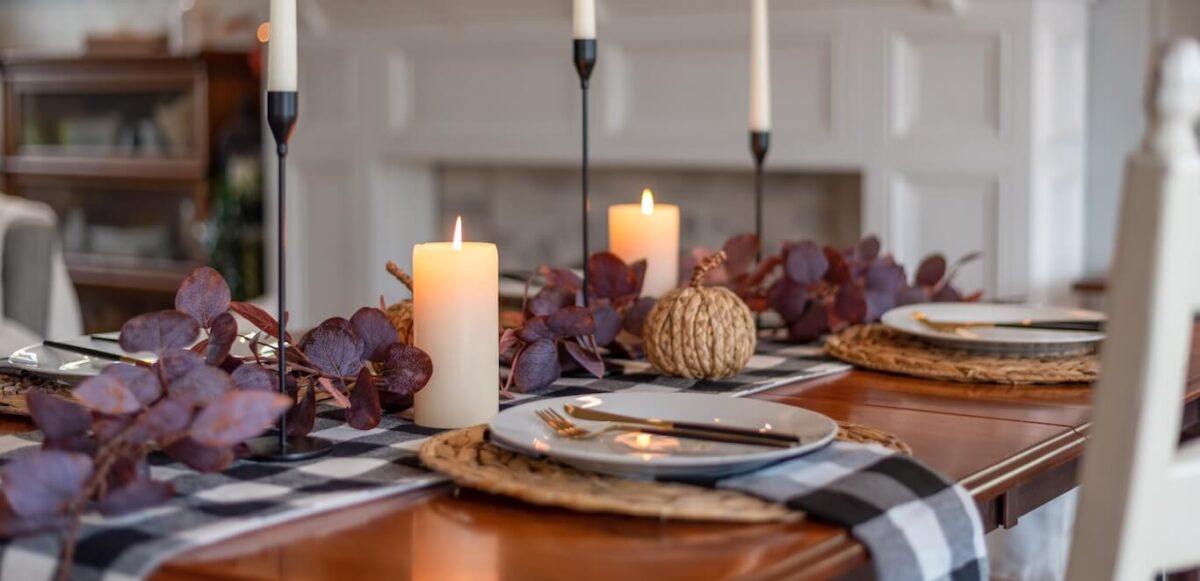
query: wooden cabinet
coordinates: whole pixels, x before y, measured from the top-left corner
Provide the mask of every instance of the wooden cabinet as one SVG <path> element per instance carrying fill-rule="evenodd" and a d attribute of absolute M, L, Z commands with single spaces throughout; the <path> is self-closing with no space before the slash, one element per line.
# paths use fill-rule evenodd
<path fill-rule="evenodd" d="M 210 262 L 206 230 L 212 181 L 223 179 L 213 150 L 218 136 L 227 122 L 247 113 L 247 103 L 256 108 L 259 83 L 244 54 L 206 54 L 195 57 L 7 56 L 3 62 L 4 84 L 3 180 L 6 192 L 45 202 L 56 210 L 68 269 L 80 295 L 87 331 L 111 330 L 136 313 L 171 307 L 178 283 L 193 267 Z"/>

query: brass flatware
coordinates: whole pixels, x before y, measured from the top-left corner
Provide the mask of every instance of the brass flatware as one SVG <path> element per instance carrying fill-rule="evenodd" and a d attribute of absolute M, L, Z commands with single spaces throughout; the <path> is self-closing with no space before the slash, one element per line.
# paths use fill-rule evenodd
<path fill-rule="evenodd" d="M 911 318 L 934 331 L 950 333 L 966 329 L 993 328 L 1002 328 L 1083 332 L 1104 332 L 1104 321 L 1072 320 L 1041 320 L 1027 319 L 1016 321 L 936 321 L 929 319 L 927 314 L 921 311 L 914 311 Z"/>
<path fill-rule="evenodd" d="M 741 427 L 707 423 L 679 421 L 656 418 L 643 418 L 612 413 L 590 408 L 581 407 L 570 404 L 565 404 L 564 409 L 568 415 L 584 420 L 618 422 L 645 425 L 662 429 L 670 429 L 674 428 L 700 432 L 709 432 L 718 434 L 739 436 L 776 441 L 792 445 L 799 443 L 800 438 L 795 435 L 771 430 L 759 430 Z"/>
<path fill-rule="evenodd" d="M 584 440 L 592 439 L 609 432 L 631 432 L 717 442 L 785 448 L 798 444 L 798 439 L 789 443 L 758 437 L 697 431 L 679 428 L 660 428 L 641 425 L 608 422 L 596 429 L 587 429 L 579 426 L 552 409 L 535 410 L 535 414 L 561 437 Z"/>
<path fill-rule="evenodd" d="M 77 345 L 50 340 L 44 340 L 43 345 L 56 349 L 72 352 L 94 357 L 136 365 L 144 367 L 151 367 L 151 363 L 145 360 Z"/>

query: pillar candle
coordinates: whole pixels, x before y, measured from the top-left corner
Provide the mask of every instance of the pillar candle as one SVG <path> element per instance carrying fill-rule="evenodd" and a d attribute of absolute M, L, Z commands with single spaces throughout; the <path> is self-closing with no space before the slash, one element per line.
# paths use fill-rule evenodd
<path fill-rule="evenodd" d="M 771 122 L 770 75 L 768 9 L 767 0 L 752 0 L 751 31 L 750 113 L 749 126 L 751 132 L 770 132 Z"/>
<path fill-rule="evenodd" d="M 574 17 L 574 39 L 580 40 L 585 39 L 596 39 L 595 8 L 595 0 L 574 0 L 574 9 L 573 13 Z"/>
<path fill-rule="evenodd" d="M 298 87 L 297 78 L 297 25 L 296 0 L 271 0 L 270 5 L 269 53 L 268 70 L 268 91 L 296 91 Z"/>
<path fill-rule="evenodd" d="M 498 412 L 499 351 L 498 253 L 495 244 L 461 241 L 461 216 L 456 223 L 453 242 L 417 244 L 413 251 L 413 321 L 414 345 L 425 351 L 432 359 L 433 373 L 427 385 L 414 396 L 414 419 L 418 425 L 439 428 L 455 428 L 487 423 Z"/>
<path fill-rule="evenodd" d="M 678 206 L 654 203 L 652 192 L 648 188 L 642 192 L 641 204 L 625 204 L 610 206 L 608 211 L 610 251 L 628 263 L 643 259 L 647 260 L 647 266 L 642 295 L 658 297 L 677 286 L 679 277 L 678 267 L 679 249 L 680 211 Z"/>

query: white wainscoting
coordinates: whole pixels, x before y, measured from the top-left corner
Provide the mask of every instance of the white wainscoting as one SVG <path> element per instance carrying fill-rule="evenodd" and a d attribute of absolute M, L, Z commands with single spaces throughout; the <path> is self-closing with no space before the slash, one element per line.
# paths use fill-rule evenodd
<path fill-rule="evenodd" d="M 862 227 L 878 234 L 903 263 L 914 264 L 926 253 L 984 251 L 984 259 L 963 272 L 962 286 L 997 296 L 1063 301 L 1082 266 L 1088 0 L 773 0 L 771 20 L 774 118 L 769 168 L 820 172 L 851 170 L 863 174 Z M 437 163 L 513 164 L 570 167 L 578 161 L 579 94 L 570 51 L 568 0 L 482 0 L 446 3 L 429 0 L 307 0 L 301 9 L 315 12 L 303 32 L 301 120 L 293 147 L 294 193 L 293 240 L 305 236 L 305 260 L 295 253 L 293 288 L 307 288 L 293 315 L 303 325 L 400 292 L 381 270 L 387 257 L 407 265 L 412 242 L 447 236 L 437 231 Z M 600 56 L 593 82 L 593 156 L 598 165 L 750 168 L 747 140 L 748 3 L 716 0 L 600 1 Z M 603 211 L 594 211 L 595 228 L 603 228 Z"/>

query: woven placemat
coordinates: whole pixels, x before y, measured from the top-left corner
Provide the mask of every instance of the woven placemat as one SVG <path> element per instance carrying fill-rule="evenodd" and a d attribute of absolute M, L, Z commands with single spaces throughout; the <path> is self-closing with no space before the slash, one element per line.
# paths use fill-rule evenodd
<path fill-rule="evenodd" d="M 802 513 L 737 492 L 676 483 L 630 480 L 578 470 L 551 460 L 530 457 L 501 448 L 487 441 L 485 425 L 435 434 L 420 448 L 420 459 L 428 467 L 449 477 L 460 486 L 517 499 L 534 504 L 580 511 L 668 519 L 751 523 L 796 521 L 804 517 Z M 864 443 L 878 443 L 907 454 L 912 450 L 894 436 L 863 426 L 839 422 L 839 439 Z"/>
<path fill-rule="evenodd" d="M 1023 385 L 1073 383 L 1090 383 L 1097 378 L 1099 365 L 1096 353 L 1053 357 L 1006 357 L 979 355 L 963 351 L 934 346 L 879 324 L 851 327 L 832 337 L 825 344 L 826 351 L 833 357 L 861 367 L 923 378 L 972 383 L 996 383 L 1016 386 Z"/>
<path fill-rule="evenodd" d="M 31 390 L 39 390 L 48 391 L 69 398 L 71 386 L 53 380 L 20 374 L 13 375 L 7 374 L 0 374 L 0 414 L 30 416 L 26 402 L 26 393 Z"/>

